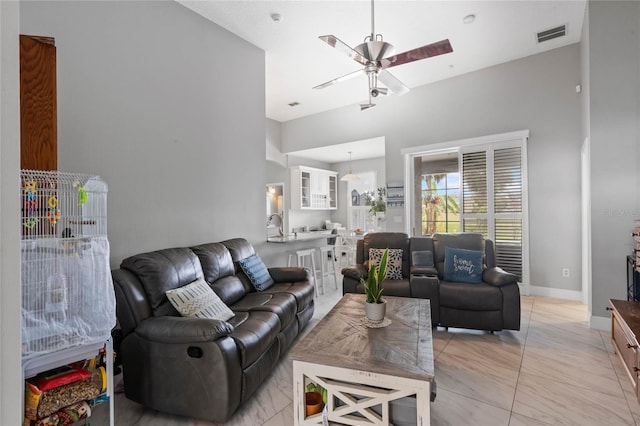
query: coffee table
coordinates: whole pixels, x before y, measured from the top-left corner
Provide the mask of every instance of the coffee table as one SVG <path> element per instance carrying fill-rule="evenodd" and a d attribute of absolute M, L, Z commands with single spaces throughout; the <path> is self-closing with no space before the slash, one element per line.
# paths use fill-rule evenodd
<path fill-rule="evenodd" d="M 386 296 L 386 318 L 391 319 L 391 324 L 382 328 L 368 328 L 364 321 L 364 294 L 346 294 L 335 306 L 292 350 L 289 355 L 293 361 L 293 394 L 294 424 L 299 425 L 322 424 L 322 414 L 305 417 L 304 397 L 306 384 L 313 381 L 328 390 L 327 406 L 329 421 L 339 424 L 358 425 L 388 425 L 392 420 L 390 416 L 390 406 L 407 397 L 415 396 L 417 425 L 430 425 L 430 394 L 434 373 L 430 305 L 429 300 Z"/>

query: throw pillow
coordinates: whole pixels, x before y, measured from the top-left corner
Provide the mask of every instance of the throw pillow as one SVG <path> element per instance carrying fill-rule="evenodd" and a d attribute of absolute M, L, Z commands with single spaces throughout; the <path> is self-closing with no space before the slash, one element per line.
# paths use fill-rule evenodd
<path fill-rule="evenodd" d="M 422 251 L 412 251 L 412 264 L 415 266 L 423 266 L 427 267 L 434 266 L 433 252 L 429 250 Z"/>
<path fill-rule="evenodd" d="M 390 280 L 399 280 L 403 279 L 402 270 L 402 261 L 403 249 L 389 249 L 386 278 Z M 371 248 L 369 250 L 369 265 L 374 264 L 377 269 L 378 267 L 385 249 Z"/>
<path fill-rule="evenodd" d="M 482 259 L 483 255 L 482 251 L 468 250 L 445 247 L 445 257 L 443 278 L 447 281 L 473 283 L 482 283 Z"/>
<path fill-rule="evenodd" d="M 241 268 L 251 282 L 256 291 L 263 291 L 272 286 L 274 282 L 262 260 L 257 254 L 255 254 L 247 258 L 243 259 L 238 262 Z"/>
<path fill-rule="evenodd" d="M 166 291 L 165 293 L 170 302 L 182 316 L 188 317 L 207 318 L 225 321 L 233 317 L 234 313 L 226 305 L 209 286 L 202 278 L 184 286 L 176 289 Z"/>

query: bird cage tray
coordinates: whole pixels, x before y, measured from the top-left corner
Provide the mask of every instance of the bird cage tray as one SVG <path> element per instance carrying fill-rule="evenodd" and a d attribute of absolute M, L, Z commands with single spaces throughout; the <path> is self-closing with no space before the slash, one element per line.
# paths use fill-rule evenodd
<path fill-rule="evenodd" d="M 22 212 L 21 222 L 22 348 L 23 359 L 88 343 L 109 340 L 111 330 L 115 325 L 115 298 L 109 263 L 109 245 L 106 233 L 106 185 L 99 177 L 59 172 L 45 172 L 22 170 L 21 175 L 21 190 Z"/>

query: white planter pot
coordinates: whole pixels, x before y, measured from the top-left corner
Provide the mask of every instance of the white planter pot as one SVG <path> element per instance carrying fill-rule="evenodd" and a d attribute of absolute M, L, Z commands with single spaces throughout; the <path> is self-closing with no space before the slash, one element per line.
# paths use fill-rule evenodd
<path fill-rule="evenodd" d="M 382 300 L 382 303 L 369 303 L 365 302 L 365 313 L 367 318 L 371 321 L 378 322 L 383 320 L 385 316 L 386 310 L 386 302 Z"/>

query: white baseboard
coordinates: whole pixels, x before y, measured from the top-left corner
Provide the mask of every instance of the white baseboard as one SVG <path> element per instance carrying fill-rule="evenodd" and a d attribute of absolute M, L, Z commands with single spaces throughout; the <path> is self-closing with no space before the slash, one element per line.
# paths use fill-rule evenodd
<path fill-rule="evenodd" d="M 611 331 L 611 317 L 602 317 L 590 315 L 589 318 L 589 327 L 592 329 L 606 331 Z"/>
<path fill-rule="evenodd" d="M 554 288 L 536 286 L 530 285 L 529 290 L 530 295 L 534 295 L 551 297 L 576 301 L 583 302 L 582 291 L 560 289 Z"/>

